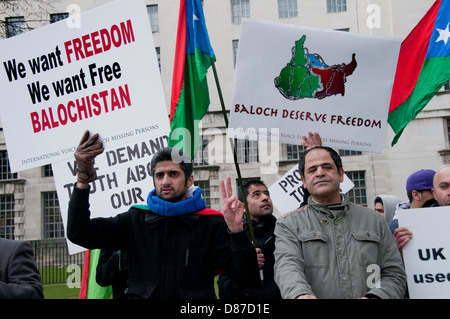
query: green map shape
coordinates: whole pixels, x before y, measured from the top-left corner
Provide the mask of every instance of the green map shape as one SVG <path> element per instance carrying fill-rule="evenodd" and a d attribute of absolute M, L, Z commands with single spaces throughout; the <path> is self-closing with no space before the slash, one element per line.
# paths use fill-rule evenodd
<path fill-rule="evenodd" d="M 289 99 L 294 100 L 302 98 L 313 98 L 315 91 L 322 88 L 319 77 L 311 73 L 311 67 L 309 64 L 304 48 L 304 43 L 306 39 L 306 35 L 303 35 L 300 40 L 295 42 L 295 47 L 292 48 L 292 59 L 281 71 L 279 77 L 275 78 L 275 86 L 278 88 L 282 95 Z"/>

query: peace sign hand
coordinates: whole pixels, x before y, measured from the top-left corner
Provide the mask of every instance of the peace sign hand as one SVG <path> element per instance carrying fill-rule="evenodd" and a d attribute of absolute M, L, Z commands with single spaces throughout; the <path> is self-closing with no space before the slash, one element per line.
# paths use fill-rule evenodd
<path fill-rule="evenodd" d="M 225 182 L 221 179 L 220 185 L 223 203 L 223 211 L 226 223 L 227 223 L 228 227 L 231 232 L 239 232 L 243 230 L 243 222 L 242 222 L 244 211 L 244 204 L 234 195 L 232 195 L 231 178 L 229 176 L 226 180 L 227 184 L 225 188 Z"/>

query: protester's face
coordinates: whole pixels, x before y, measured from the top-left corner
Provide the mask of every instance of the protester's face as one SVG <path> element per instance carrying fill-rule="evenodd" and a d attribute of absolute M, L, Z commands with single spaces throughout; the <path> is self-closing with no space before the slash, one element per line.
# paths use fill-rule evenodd
<path fill-rule="evenodd" d="M 446 206 L 450 205 L 450 167 L 446 167 L 435 174 L 434 180 L 433 184 L 434 188 L 432 191 L 434 197 L 440 206 Z"/>
<path fill-rule="evenodd" d="M 375 211 L 382 215 L 384 215 L 384 208 L 383 203 L 379 202 L 375 203 Z"/>
<path fill-rule="evenodd" d="M 253 184 L 248 188 L 248 192 L 247 201 L 250 215 L 253 220 L 258 221 L 261 217 L 269 215 L 273 213 L 273 206 L 268 189 L 262 185 L 257 185 Z"/>
<path fill-rule="evenodd" d="M 172 161 L 163 161 L 156 164 L 154 175 L 154 182 L 157 195 L 162 199 L 167 201 L 174 202 L 185 200 L 187 195 L 187 190 L 193 183 L 193 176 L 192 174 L 186 182 L 184 171 L 181 168 L 179 164 Z"/>
<path fill-rule="evenodd" d="M 305 158 L 305 168 L 304 177 L 302 177 L 302 181 L 314 200 L 321 203 L 336 203 L 341 201 L 340 194 L 340 184 L 343 180 L 344 172 L 342 168 L 339 171 L 328 151 L 323 149 L 314 149 L 307 154 Z"/>

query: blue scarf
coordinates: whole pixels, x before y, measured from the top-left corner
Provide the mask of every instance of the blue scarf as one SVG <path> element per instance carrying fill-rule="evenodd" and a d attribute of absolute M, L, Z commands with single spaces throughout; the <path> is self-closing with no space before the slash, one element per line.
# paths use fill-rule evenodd
<path fill-rule="evenodd" d="M 194 213 L 206 208 L 205 200 L 201 197 L 202 189 L 197 187 L 193 193 L 192 197 L 188 197 L 186 200 L 174 203 L 166 201 L 162 199 L 156 194 L 156 190 L 154 188 L 149 194 L 147 200 L 147 204 L 149 209 L 155 214 L 168 217 L 177 216 Z"/>

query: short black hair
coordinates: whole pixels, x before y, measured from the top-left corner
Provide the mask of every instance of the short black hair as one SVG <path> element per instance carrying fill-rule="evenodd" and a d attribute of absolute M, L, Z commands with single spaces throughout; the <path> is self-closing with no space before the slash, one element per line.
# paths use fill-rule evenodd
<path fill-rule="evenodd" d="M 412 203 L 412 202 L 414 198 L 413 199 L 413 194 L 412 194 L 414 190 L 410 190 L 412 191 L 407 191 L 407 196 L 410 203 Z M 421 194 L 425 191 L 427 191 L 425 190 L 431 191 L 431 189 L 424 189 L 420 190 L 415 190 Z"/>
<path fill-rule="evenodd" d="M 299 159 L 298 166 L 300 173 L 300 174 L 304 179 L 305 175 L 304 176 L 305 168 L 305 160 L 306 156 L 310 151 L 318 149 L 323 149 L 327 151 L 330 155 L 334 162 L 339 172 L 339 170 L 343 167 L 341 158 L 337 152 L 333 149 L 329 147 L 323 146 L 317 146 L 307 150 L 302 154 L 301 155 Z"/>
<path fill-rule="evenodd" d="M 152 158 L 151 163 L 151 174 L 153 178 L 154 176 L 156 166 L 159 162 L 166 161 L 172 161 L 179 164 L 185 175 L 186 182 L 193 173 L 193 166 L 191 158 L 185 153 L 181 150 L 176 148 L 170 147 L 165 147 L 157 152 Z"/>
<path fill-rule="evenodd" d="M 253 179 L 246 181 L 244 185 L 243 185 L 245 197 L 246 199 L 249 193 L 248 190 L 251 187 L 249 186 L 256 185 L 263 186 L 267 188 L 267 187 L 264 182 L 258 179 Z M 243 201 L 242 193 L 240 188 L 239 186 L 238 193 L 238 198 L 242 203 Z"/>
<path fill-rule="evenodd" d="M 374 201 L 375 205 L 377 203 L 380 203 L 384 205 L 382 198 L 378 196 L 377 195 Z"/>

